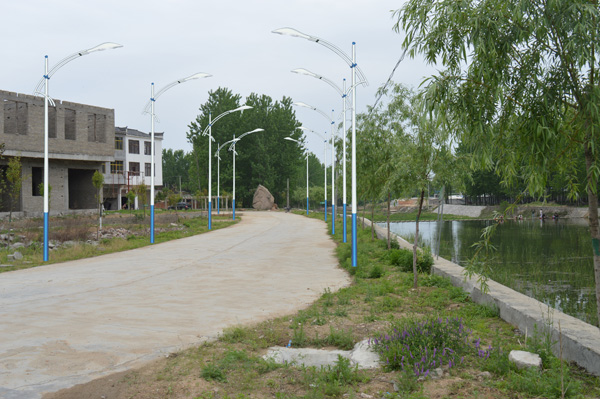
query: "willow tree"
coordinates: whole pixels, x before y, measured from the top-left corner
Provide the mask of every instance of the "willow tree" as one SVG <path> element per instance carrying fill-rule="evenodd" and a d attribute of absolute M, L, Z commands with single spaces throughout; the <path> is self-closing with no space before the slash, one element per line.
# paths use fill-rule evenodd
<path fill-rule="evenodd" d="M 598 224 L 598 178 L 600 174 L 598 151 L 600 140 L 600 89 L 598 85 L 600 8 L 597 0 L 410 0 L 395 14 L 398 19 L 394 29 L 407 32 L 402 46 L 412 55 L 421 54 L 428 63 L 436 64 L 441 71 L 427 82 L 429 104 L 461 135 L 461 139 L 471 147 L 481 166 L 497 161 L 497 169 L 506 183 L 522 178 L 526 180 L 528 192 L 541 197 L 551 175 L 556 172 L 566 177 L 568 191 L 574 196 L 579 186 L 585 186 L 589 205 L 589 225 L 592 244 L 599 318 L 600 314 L 600 238 Z M 586 171 L 584 179 L 578 178 L 576 161 L 584 155 Z"/>

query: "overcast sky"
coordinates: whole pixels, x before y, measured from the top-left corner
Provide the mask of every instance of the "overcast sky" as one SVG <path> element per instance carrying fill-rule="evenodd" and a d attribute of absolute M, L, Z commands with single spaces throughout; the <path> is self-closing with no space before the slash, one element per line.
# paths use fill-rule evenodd
<path fill-rule="evenodd" d="M 357 91 L 357 109 L 359 113 L 375 102 L 375 90 L 386 81 L 401 54 L 403 34 L 394 32 L 392 11 L 401 7 L 405 0 L 224 0 L 216 1 L 194 0 L 106 0 L 99 2 L 75 0 L 23 0 L 3 2 L 0 30 L 0 90 L 30 94 L 44 73 L 44 55 L 48 55 L 50 67 L 68 55 L 104 42 L 114 42 L 124 45 L 120 49 L 94 53 L 77 59 L 60 69 L 50 80 L 50 94 L 53 98 L 115 109 L 115 125 L 126 126 L 146 132 L 150 132 L 150 118 L 141 112 L 150 96 L 150 83 L 154 82 L 157 90 L 174 81 L 197 72 L 210 73 L 214 77 L 186 82 L 165 92 L 155 104 L 159 121 L 155 131 L 165 131 L 164 147 L 191 151 L 191 146 L 186 139 L 187 126 L 199 114 L 198 107 L 207 100 L 209 91 L 225 86 L 244 98 L 252 92 L 269 95 L 274 101 L 286 96 L 327 111 L 341 112 L 341 99 L 329 85 L 316 79 L 291 73 L 291 69 L 304 68 L 342 84 L 342 78 L 350 79 L 350 69 L 343 60 L 325 47 L 306 40 L 273 34 L 272 29 L 291 27 L 334 44 L 350 55 L 352 42 L 356 41 L 357 63 L 369 79 L 369 86 Z M 416 87 L 435 70 L 420 61 L 406 58 L 396 72 L 393 80 Z M 317 112 L 298 107 L 295 114 L 304 126 L 320 132 L 328 131 L 328 123 Z M 322 142 L 312 134 L 307 134 L 309 149 L 322 158 Z"/>

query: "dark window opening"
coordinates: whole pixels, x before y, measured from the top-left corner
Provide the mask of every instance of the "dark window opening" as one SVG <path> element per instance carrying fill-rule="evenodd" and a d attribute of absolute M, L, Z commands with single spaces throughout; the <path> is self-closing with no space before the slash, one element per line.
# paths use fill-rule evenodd
<path fill-rule="evenodd" d="M 123 137 L 115 137 L 115 149 L 118 150 L 123 150 Z"/>
<path fill-rule="evenodd" d="M 145 176 L 151 176 L 151 163 L 145 163 Z"/>
<path fill-rule="evenodd" d="M 42 191 L 41 186 L 43 183 L 43 168 L 41 167 L 32 167 L 32 173 L 31 177 L 32 181 L 32 196 L 42 196 Z"/>
<path fill-rule="evenodd" d="M 144 154 L 147 155 L 151 155 L 151 142 L 144 141 Z"/>
<path fill-rule="evenodd" d="M 66 109 L 64 110 L 65 114 L 65 140 L 76 140 L 76 110 Z"/>

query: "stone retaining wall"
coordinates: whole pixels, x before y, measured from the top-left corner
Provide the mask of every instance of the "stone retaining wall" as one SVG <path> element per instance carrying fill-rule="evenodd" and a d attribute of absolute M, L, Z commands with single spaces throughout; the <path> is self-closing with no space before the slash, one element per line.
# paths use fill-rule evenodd
<path fill-rule="evenodd" d="M 477 282 L 477 276 L 467 280 L 463 273 L 464 269 L 460 266 L 445 259 L 434 257 L 434 264 L 432 268 L 432 273 L 449 278 L 453 285 L 461 287 L 470 294 L 472 300 L 478 303 L 498 306 L 501 318 L 531 336 L 536 328 L 540 332 L 545 331 L 549 332 L 555 345 L 553 347 L 554 354 L 559 357 L 559 334 L 562 334 L 562 355 L 565 360 L 574 362 L 594 375 L 600 376 L 600 329 L 571 316 L 491 280 L 488 281 L 489 290 L 486 294 L 481 291 Z M 391 235 L 402 248 L 412 249 L 412 244 L 395 235 Z M 375 231 L 379 239 L 387 239 L 387 229 L 374 225 Z M 371 227 L 371 220 L 365 219 L 365 226 Z"/>

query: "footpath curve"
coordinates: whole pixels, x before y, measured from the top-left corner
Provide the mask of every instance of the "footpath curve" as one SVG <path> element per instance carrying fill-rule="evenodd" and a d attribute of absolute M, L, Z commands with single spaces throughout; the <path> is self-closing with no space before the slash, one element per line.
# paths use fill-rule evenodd
<path fill-rule="evenodd" d="M 234 226 L 191 237 L 120 253 L 0 274 L 0 398 L 10 399 L 39 398 L 45 393 L 73 386 L 105 375 L 135 367 L 149 360 L 214 337 L 227 326 L 264 320 L 299 310 L 316 299 L 328 288 L 333 291 L 350 284 L 350 279 L 339 266 L 334 254 L 335 243 L 328 237 L 326 225 L 320 221 L 296 215 L 277 212 L 246 212 L 241 222 Z"/>

